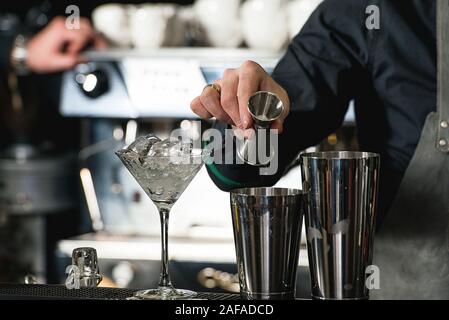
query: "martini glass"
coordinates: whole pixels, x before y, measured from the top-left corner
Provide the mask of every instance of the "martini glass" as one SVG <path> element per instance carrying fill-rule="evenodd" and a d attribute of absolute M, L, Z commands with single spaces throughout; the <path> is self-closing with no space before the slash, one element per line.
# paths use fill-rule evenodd
<path fill-rule="evenodd" d="M 156 206 L 160 214 L 161 230 L 161 273 L 158 288 L 139 291 L 135 293 L 134 299 L 157 300 L 177 300 L 194 298 L 197 294 L 192 291 L 181 289 L 175 289 L 171 283 L 169 273 L 168 244 L 168 226 L 170 211 L 173 206 L 201 168 L 203 164 L 204 154 L 203 150 L 193 150 L 188 154 L 173 156 L 149 156 L 141 157 L 131 150 L 123 149 L 116 152 L 117 155 L 126 167 Z"/>

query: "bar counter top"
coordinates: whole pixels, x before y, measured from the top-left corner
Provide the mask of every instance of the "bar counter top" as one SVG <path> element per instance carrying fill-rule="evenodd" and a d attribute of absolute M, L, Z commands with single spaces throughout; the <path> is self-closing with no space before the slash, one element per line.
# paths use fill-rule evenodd
<path fill-rule="evenodd" d="M 126 300 L 132 297 L 136 289 L 106 288 L 102 287 L 94 288 L 83 288 L 70 290 L 61 285 L 20 284 L 0 283 L 0 300 Z M 237 294 L 211 293 L 198 293 L 197 300 L 237 300 L 241 297 Z"/>

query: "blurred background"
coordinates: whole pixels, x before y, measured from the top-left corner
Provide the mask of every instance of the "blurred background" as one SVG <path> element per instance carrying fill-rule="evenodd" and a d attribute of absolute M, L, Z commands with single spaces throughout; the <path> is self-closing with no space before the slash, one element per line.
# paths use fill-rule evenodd
<path fill-rule="evenodd" d="M 106 278 L 101 285 L 136 288 L 157 287 L 160 257 L 159 218 L 156 209 L 113 153 L 142 134 L 153 132 L 162 138 L 167 137 L 172 129 L 180 127 L 193 132 L 201 132 L 211 126 L 210 122 L 199 122 L 190 110 L 190 101 L 201 92 L 204 86 L 220 77 L 225 69 L 236 67 L 248 59 L 258 62 L 270 73 L 286 48 L 321 0 L 241 0 L 115 1 L 17 1 L 0 2 L 0 282 L 15 282 L 64 283 L 65 267 L 70 264 L 72 250 L 77 247 L 94 247 L 98 251 L 101 271 Z M 171 217 L 169 250 L 174 285 L 200 291 L 236 292 L 238 288 L 228 194 L 219 191 L 212 183 L 203 168 L 175 206 Z M 329 137 L 314 149 L 332 150 L 356 149 L 354 117 L 350 108 L 343 128 Z M 87 41 L 73 49 L 69 31 L 75 26 L 77 13 L 86 18 L 94 33 L 108 43 L 100 48 Z M 66 35 L 58 49 L 68 54 L 75 50 L 80 60 L 57 69 L 47 67 L 57 60 L 45 48 L 54 46 L 62 33 Z M 301 175 L 294 166 L 280 182 L 279 186 L 299 188 Z M 25 71 L 20 68 L 21 39 L 26 39 L 29 45 L 25 57 L 35 62 Z M 303 247 L 299 264 L 306 270 L 306 255 Z M 60 15 L 65 23 L 50 25 Z M 308 281 L 300 281 L 298 285 L 308 286 Z M 306 271 L 299 273 L 299 277 L 307 277 Z"/>

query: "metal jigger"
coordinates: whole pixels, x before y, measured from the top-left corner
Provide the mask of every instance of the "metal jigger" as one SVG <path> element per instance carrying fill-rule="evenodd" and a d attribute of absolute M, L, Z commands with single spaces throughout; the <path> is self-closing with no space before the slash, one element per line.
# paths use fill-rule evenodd
<path fill-rule="evenodd" d="M 270 127 L 275 120 L 279 119 L 283 112 L 284 106 L 279 97 L 273 93 L 265 91 L 260 91 L 251 96 L 248 102 L 248 110 L 252 116 L 255 133 L 252 137 L 244 139 L 243 143 L 237 147 L 237 154 L 240 159 L 246 163 L 256 166 L 260 166 L 267 165 L 274 156 L 275 151 L 270 142 Z M 265 151 L 269 150 L 270 154 L 262 159 L 259 156 L 259 141 L 262 137 L 264 135 L 266 146 Z"/>

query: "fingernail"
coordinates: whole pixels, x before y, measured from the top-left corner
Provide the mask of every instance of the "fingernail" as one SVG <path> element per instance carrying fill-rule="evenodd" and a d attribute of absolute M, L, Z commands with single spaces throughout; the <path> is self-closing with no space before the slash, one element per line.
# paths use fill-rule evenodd
<path fill-rule="evenodd" d="M 248 128 L 249 123 L 248 120 L 244 119 L 246 120 L 243 120 L 243 127 L 244 129 Z"/>

